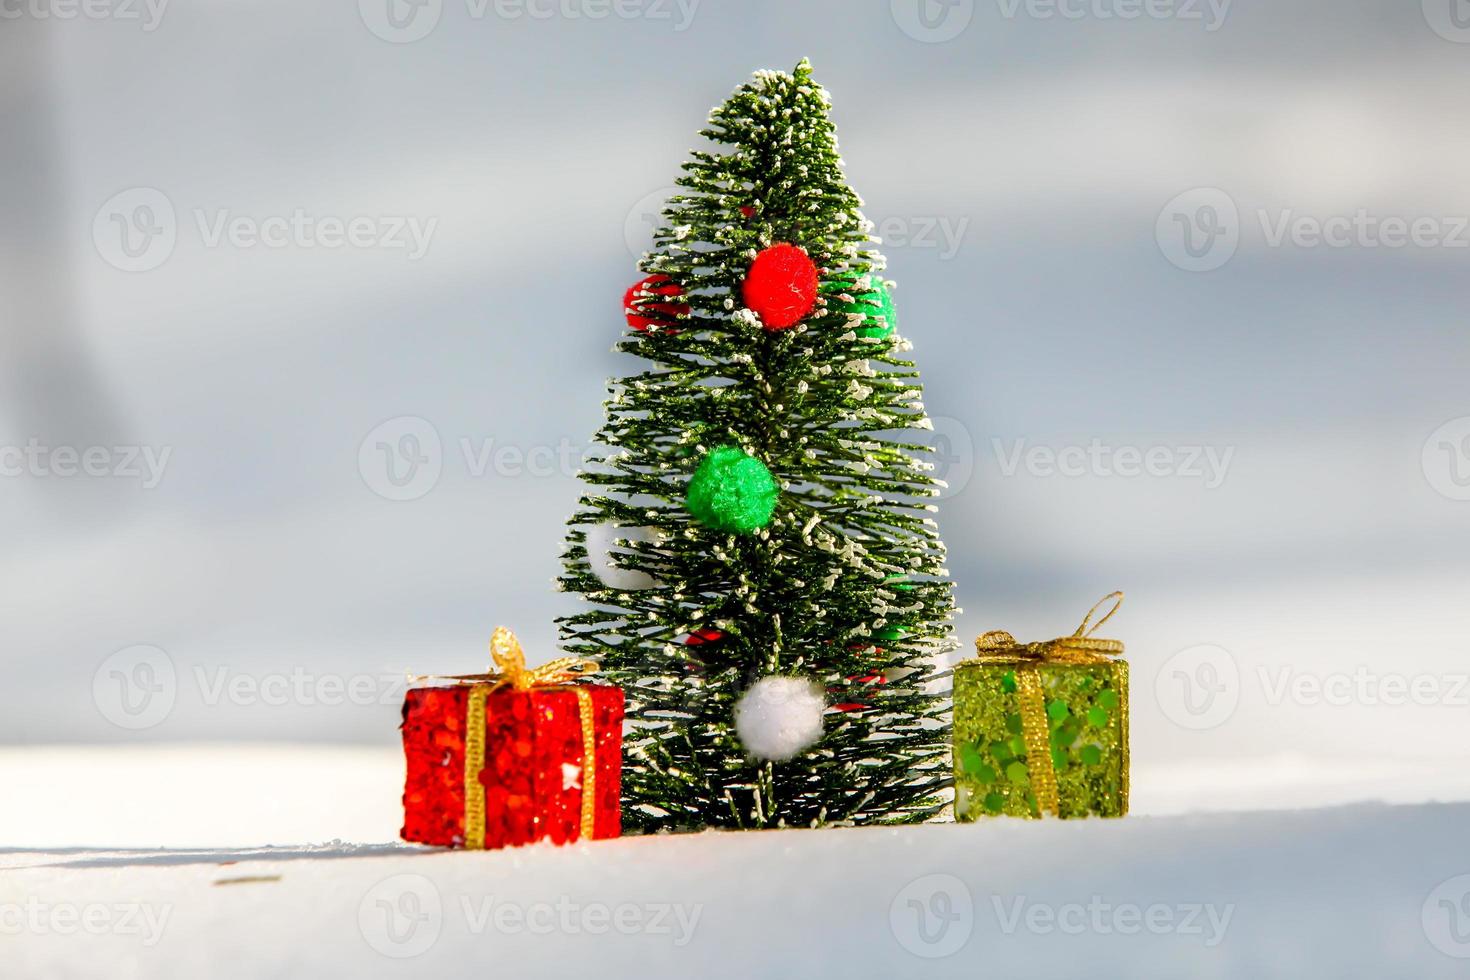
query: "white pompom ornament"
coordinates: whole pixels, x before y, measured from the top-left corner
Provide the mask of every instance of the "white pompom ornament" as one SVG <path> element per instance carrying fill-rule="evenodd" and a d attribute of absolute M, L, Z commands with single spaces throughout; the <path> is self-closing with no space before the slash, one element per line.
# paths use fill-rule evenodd
<path fill-rule="evenodd" d="M 747 751 L 756 758 L 771 761 L 787 761 L 821 739 L 825 700 L 822 688 L 807 678 L 772 675 L 759 679 L 742 696 L 735 707 L 735 724 L 737 735 Z"/>
<path fill-rule="evenodd" d="M 613 563 L 613 554 L 627 555 L 625 542 L 638 542 L 659 543 L 660 537 L 656 529 L 648 527 L 621 527 L 611 524 L 598 524 L 586 528 L 586 548 L 590 567 L 599 580 L 608 588 L 627 591 L 649 589 L 659 585 L 658 580 L 643 571 L 622 568 Z"/>

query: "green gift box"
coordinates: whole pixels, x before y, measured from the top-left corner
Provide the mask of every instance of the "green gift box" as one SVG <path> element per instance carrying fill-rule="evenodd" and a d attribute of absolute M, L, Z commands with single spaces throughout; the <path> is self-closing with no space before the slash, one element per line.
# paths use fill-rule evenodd
<path fill-rule="evenodd" d="M 1120 817 L 1127 813 L 1129 792 L 1128 677 L 1122 642 L 1090 636 L 1121 606 L 1121 591 L 1100 600 L 1073 635 L 1039 643 L 1020 644 L 1006 631 L 993 631 L 977 639 L 977 657 L 954 667 L 954 766 L 956 819 L 964 823 L 986 816 Z M 1111 599 L 1113 607 L 1093 625 L 1092 616 Z"/>

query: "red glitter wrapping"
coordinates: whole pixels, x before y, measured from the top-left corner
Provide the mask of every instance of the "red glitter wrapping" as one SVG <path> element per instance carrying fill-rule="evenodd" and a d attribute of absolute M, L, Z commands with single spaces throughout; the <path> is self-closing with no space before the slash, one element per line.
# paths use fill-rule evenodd
<path fill-rule="evenodd" d="M 564 687 L 519 691 L 505 686 L 489 695 L 485 709 L 485 763 L 479 779 L 485 790 L 485 848 L 528 844 L 544 838 L 561 845 L 581 836 L 583 738 L 577 693 Z M 407 841 L 454 847 L 464 846 L 465 758 L 465 722 L 471 685 L 411 689 L 404 699 L 402 730 L 407 767 L 402 838 Z M 620 688 L 603 684 L 577 685 L 591 695 L 595 737 L 595 814 L 593 839 L 620 836 L 620 773 L 624 695 Z"/>

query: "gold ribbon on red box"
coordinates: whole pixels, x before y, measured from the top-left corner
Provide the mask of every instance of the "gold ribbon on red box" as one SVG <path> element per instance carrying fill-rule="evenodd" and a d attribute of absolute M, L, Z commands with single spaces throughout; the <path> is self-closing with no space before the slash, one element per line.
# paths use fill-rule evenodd
<path fill-rule="evenodd" d="M 536 668 L 527 668 L 523 649 L 512 631 L 504 627 L 496 627 L 490 642 L 491 657 L 498 670 L 483 674 L 435 676 L 420 679 L 445 680 L 470 687 L 467 705 L 464 771 L 464 846 L 468 849 L 483 849 L 485 836 L 485 790 L 480 778 L 485 765 L 486 741 L 486 704 L 490 695 L 506 686 L 519 691 L 544 690 L 570 690 L 577 696 L 583 745 L 580 822 L 582 840 L 593 838 L 596 800 L 595 732 L 592 697 L 585 688 L 570 682 L 596 672 L 599 666 L 594 661 L 573 657 L 560 658 Z"/>

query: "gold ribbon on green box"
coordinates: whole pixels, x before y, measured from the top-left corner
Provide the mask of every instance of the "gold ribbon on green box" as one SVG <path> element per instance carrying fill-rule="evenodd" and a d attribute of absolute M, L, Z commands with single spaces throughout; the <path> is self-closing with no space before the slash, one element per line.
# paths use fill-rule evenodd
<path fill-rule="evenodd" d="M 1123 642 L 1112 639 L 1096 638 L 1090 635 L 1116 613 L 1123 600 L 1123 592 L 1117 591 L 1106 596 L 1092 607 L 1072 635 L 1045 641 L 1021 644 L 1007 631 L 989 631 L 976 640 L 977 660 L 985 665 L 1011 665 L 1015 666 L 1016 690 L 1022 721 L 1022 739 L 1025 743 L 1032 787 L 1040 813 L 1060 815 L 1060 803 L 1056 772 L 1051 757 L 1048 723 L 1040 667 L 1053 664 L 1074 665 L 1111 664 L 1118 677 L 1118 687 L 1123 688 L 1126 683 L 1127 662 L 1114 659 L 1124 652 Z M 1127 702 L 1125 697 L 1122 702 L 1122 785 L 1120 790 L 1123 812 L 1127 810 L 1128 786 Z M 1092 618 L 1109 600 L 1114 603 L 1095 623 Z"/>

